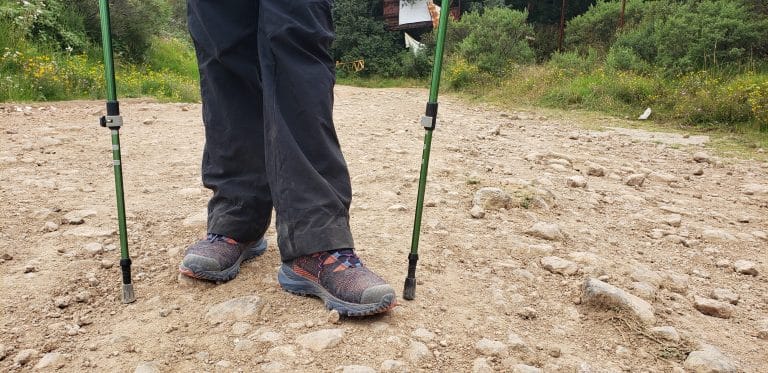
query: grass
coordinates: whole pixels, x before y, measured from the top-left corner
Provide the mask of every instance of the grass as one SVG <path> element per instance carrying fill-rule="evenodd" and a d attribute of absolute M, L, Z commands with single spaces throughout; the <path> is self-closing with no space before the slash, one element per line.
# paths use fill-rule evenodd
<path fill-rule="evenodd" d="M 426 79 L 404 78 L 377 77 L 375 76 L 364 76 L 339 72 L 337 79 L 337 84 L 344 85 L 367 88 L 393 88 L 397 87 L 420 88 L 427 88 L 430 82 Z"/>

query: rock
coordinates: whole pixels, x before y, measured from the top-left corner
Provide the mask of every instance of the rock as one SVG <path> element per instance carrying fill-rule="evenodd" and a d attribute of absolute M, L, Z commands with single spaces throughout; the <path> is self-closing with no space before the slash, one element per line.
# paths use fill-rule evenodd
<path fill-rule="evenodd" d="M 649 180 L 662 183 L 671 184 L 680 181 L 676 176 L 669 174 L 658 172 L 650 172 L 647 177 Z"/>
<path fill-rule="evenodd" d="M 655 327 L 650 329 L 651 334 L 657 337 L 668 341 L 675 342 L 675 343 L 680 342 L 681 339 L 679 334 L 674 327 L 670 326 L 663 326 L 661 327 Z"/>
<path fill-rule="evenodd" d="M 503 342 L 491 340 L 484 337 L 475 344 L 475 349 L 481 354 L 487 356 L 502 356 L 506 354 L 507 350 L 507 346 Z"/>
<path fill-rule="evenodd" d="M 260 365 L 260 369 L 262 372 L 269 373 L 280 373 L 288 371 L 291 371 L 285 365 L 279 362 L 275 361 L 273 362 L 272 362 Z"/>
<path fill-rule="evenodd" d="M 83 290 L 78 292 L 75 294 L 75 301 L 81 303 L 89 303 L 91 299 L 91 294 L 87 290 Z"/>
<path fill-rule="evenodd" d="M 476 358 L 473 362 L 472 369 L 472 373 L 493 373 L 494 371 L 492 367 L 491 367 L 486 359 L 487 358 Z"/>
<path fill-rule="evenodd" d="M 765 340 L 768 340 L 768 319 L 763 319 L 763 320 L 759 322 L 758 331 L 758 338 Z"/>
<path fill-rule="evenodd" d="M 43 355 L 39 362 L 35 365 L 34 369 L 39 370 L 48 368 L 57 369 L 64 365 L 61 354 L 57 352 L 50 352 Z"/>
<path fill-rule="evenodd" d="M 710 316 L 726 319 L 730 318 L 735 310 L 735 307 L 731 304 L 718 301 L 701 297 L 695 296 L 694 299 L 694 306 L 697 310 L 703 314 Z"/>
<path fill-rule="evenodd" d="M 274 347 L 267 351 L 266 356 L 269 359 L 274 360 L 289 359 L 297 357 L 294 345 L 283 345 Z"/>
<path fill-rule="evenodd" d="M 520 336 L 513 332 L 510 332 L 508 335 L 507 343 L 513 350 L 524 351 L 528 350 L 529 349 L 527 345 L 524 341 Z"/>
<path fill-rule="evenodd" d="M 738 239 L 735 236 L 727 232 L 721 230 L 713 229 L 707 229 L 702 231 L 702 236 L 705 240 L 712 241 L 719 240 L 734 241 Z"/>
<path fill-rule="evenodd" d="M 270 331 L 266 331 L 266 332 L 261 333 L 257 338 L 258 341 L 270 343 L 275 344 L 281 341 L 283 337 L 283 335 L 277 332 Z"/>
<path fill-rule="evenodd" d="M 388 211 L 406 211 L 408 210 L 407 207 L 401 204 L 394 204 L 396 205 L 392 205 L 387 208 Z"/>
<path fill-rule="evenodd" d="M 7 356 L 10 351 L 9 352 L 9 348 L 2 344 L 0 344 L 0 361 L 4 360 Z"/>
<path fill-rule="evenodd" d="M 695 176 L 702 176 L 704 173 L 704 168 L 702 167 L 696 167 L 692 173 Z"/>
<path fill-rule="evenodd" d="M 758 276 L 758 271 L 755 263 L 747 260 L 739 260 L 733 263 L 733 267 L 734 271 L 741 274 L 754 276 Z"/>
<path fill-rule="evenodd" d="M 744 194 L 749 195 L 763 195 L 768 194 L 768 185 L 758 184 L 747 184 L 743 186 L 743 190 Z"/>
<path fill-rule="evenodd" d="M 38 270 L 35 264 L 31 263 L 29 263 L 25 265 L 23 269 L 23 273 L 33 273 L 38 271 Z"/>
<path fill-rule="evenodd" d="M 566 276 L 573 275 L 578 272 L 578 266 L 576 263 L 554 256 L 548 256 L 541 259 L 540 263 L 544 269 L 552 273 L 560 274 Z"/>
<path fill-rule="evenodd" d="M 696 152 L 693 156 L 693 160 L 698 163 L 710 163 L 711 161 L 710 157 L 707 153 L 703 152 Z"/>
<path fill-rule="evenodd" d="M 88 217 L 94 216 L 98 213 L 94 210 L 87 209 L 89 210 L 79 210 L 71 211 L 63 216 L 63 224 L 79 225 L 84 223 L 84 219 Z"/>
<path fill-rule="evenodd" d="M 470 211 L 470 215 L 474 218 L 479 219 L 481 219 L 485 217 L 485 212 L 483 208 L 479 205 L 473 205 L 473 206 Z"/>
<path fill-rule="evenodd" d="M 664 274 L 663 287 L 675 293 L 681 294 L 685 294 L 688 292 L 689 282 L 689 278 L 687 275 L 674 273 L 672 272 L 668 272 Z"/>
<path fill-rule="evenodd" d="M 183 220 L 182 224 L 185 226 L 192 227 L 199 226 L 204 227 L 207 223 L 208 212 L 207 209 L 202 209 L 189 215 Z"/>
<path fill-rule="evenodd" d="M 643 282 L 648 283 L 656 287 L 660 287 L 665 279 L 657 272 L 651 270 L 644 266 L 638 265 L 634 269 L 630 274 L 631 279 L 637 282 Z"/>
<path fill-rule="evenodd" d="M 680 227 L 682 222 L 682 216 L 678 214 L 673 214 L 671 215 L 666 216 L 662 219 L 665 224 L 666 224 L 673 227 Z"/>
<path fill-rule="evenodd" d="M 646 178 L 644 174 L 632 174 L 628 176 L 624 179 L 624 181 L 625 185 L 637 187 L 642 186 Z"/>
<path fill-rule="evenodd" d="M 339 344 L 344 336 L 344 329 L 323 329 L 302 335 L 296 338 L 296 342 L 303 347 L 315 352 L 323 350 L 327 348 L 333 347 Z"/>
<path fill-rule="evenodd" d="M 114 266 L 114 262 L 110 260 L 104 259 L 100 261 L 100 264 L 101 268 L 105 269 L 109 269 L 113 267 Z"/>
<path fill-rule="evenodd" d="M 684 368 L 691 373 L 734 373 L 738 372 L 738 367 L 728 358 L 717 349 L 711 346 L 706 346 L 704 349 L 691 352 L 688 356 L 684 363 Z"/>
<path fill-rule="evenodd" d="M 644 323 L 651 326 L 655 321 L 654 308 L 647 302 L 619 288 L 594 278 L 586 279 L 583 289 L 583 295 L 582 302 L 588 304 L 599 306 L 617 307 L 628 311 Z"/>
<path fill-rule="evenodd" d="M 367 366 L 359 365 L 348 365 L 350 366 L 345 366 L 341 367 L 341 372 L 344 373 L 376 373 L 376 370 Z"/>
<path fill-rule="evenodd" d="M 587 185 L 587 181 L 583 176 L 577 175 L 576 176 L 572 176 L 567 179 L 567 186 L 575 188 L 585 188 Z"/>
<path fill-rule="evenodd" d="M 45 223 L 42 229 L 43 232 L 53 232 L 58 230 L 59 229 L 59 225 L 53 222 L 49 221 Z"/>
<path fill-rule="evenodd" d="M 412 334 L 419 341 L 427 343 L 431 341 L 435 338 L 435 334 L 428 330 L 424 328 L 419 328 L 415 330 L 414 330 Z"/>
<path fill-rule="evenodd" d="M 541 373 L 544 372 L 540 369 L 536 367 L 523 364 L 517 364 L 512 367 L 512 373 Z"/>
<path fill-rule="evenodd" d="M 217 324 L 227 321 L 244 321 L 246 320 L 258 312 L 263 306 L 263 302 L 260 297 L 253 295 L 233 299 L 217 304 L 209 308 L 209 310 L 205 316 L 206 320 L 213 324 Z"/>
<path fill-rule="evenodd" d="M 380 372 L 385 373 L 407 373 L 408 371 L 407 365 L 403 362 L 398 360 L 384 360 L 380 367 Z"/>
<path fill-rule="evenodd" d="M 84 248 L 85 252 L 92 256 L 94 256 L 103 252 L 103 247 L 101 243 L 96 242 L 92 242 L 84 245 L 83 249 Z"/>
<path fill-rule="evenodd" d="M 558 224 L 552 224 L 540 221 L 535 223 L 532 227 L 528 229 L 525 233 L 532 236 L 552 241 L 557 240 L 562 240 L 564 236 Z"/>
<path fill-rule="evenodd" d="M 404 355 L 405 359 L 413 364 L 417 364 L 423 359 L 433 356 L 429 349 L 424 343 L 416 341 L 411 341 L 409 346 Z"/>
<path fill-rule="evenodd" d="M 114 229 L 93 227 L 84 225 L 79 226 L 68 230 L 63 233 L 64 236 L 75 237 L 89 238 L 108 237 L 113 235 L 117 232 Z"/>
<path fill-rule="evenodd" d="M 656 297 L 656 293 L 658 289 L 657 287 L 653 285 L 646 282 L 633 282 L 632 287 L 636 295 L 644 299 L 649 300 L 654 300 Z"/>
<path fill-rule="evenodd" d="M 24 349 L 19 351 L 13 359 L 13 363 L 20 365 L 24 365 L 28 363 L 38 355 L 38 351 L 33 349 Z"/>
<path fill-rule="evenodd" d="M 69 306 L 71 302 L 71 297 L 67 296 L 61 296 L 54 298 L 53 302 L 56 307 L 61 308 L 65 308 Z"/>
<path fill-rule="evenodd" d="M 534 319 L 537 318 L 538 314 L 536 310 L 534 308 L 530 307 L 523 307 L 523 308 L 517 311 L 516 314 L 522 318 L 528 320 Z"/>
<path fill-rule="evenodd" d="M 159 373 L 161 372 L 159 364 L 155 362 L 142 362 L 135 368 L 134 373 Z"/>
<path fill-rule="evenodd" d="M 714 299 L 720 301 L 729 303 L 733 305 L 737 305 L 740 298 L 738 294 L 729 289 L 717 288 L 712 291 L 710 296 Z"/>
<path fill-rule="evenodd" d="M 482 207 L 485 210 L 497 210 L 503 208 L 507 208 L 511 200 L 511 197 L 501 189 L 492 187 L 484 187 L 475 192 L 473 200 L 473 205 Z"/>
<path fill-rule="evenodd" d="M 326 321 L 331 324 L 338 324 L 340 321 L 340 315 L 338 311 L 336 310 L 332 310 L 328 313 Z"/>
<path fill-rule="evenodd" d="M 603 166 L 596 163 L 590 162 L 586 162 L 585 165 L 587 169 L 587 175 L 592 176 L 600 177 L 605 176 L 606 172 L 606 170 Z"/>

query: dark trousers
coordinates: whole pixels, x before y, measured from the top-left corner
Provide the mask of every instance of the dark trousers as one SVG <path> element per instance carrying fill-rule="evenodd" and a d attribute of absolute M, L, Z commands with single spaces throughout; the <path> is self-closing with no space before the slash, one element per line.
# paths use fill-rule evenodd
<path fill-rule="evenodd" d="M 195 46 L 201 78 L 201 91 L 206 140 L 202 165 L 203 184 L 214 192 L 208 206 L 208 232 L 225 235 L 240 241 L 259 239 L 269 226 L 272 208 L 276 213 L 277 241 L 283 261 L 317 252 L 354 246 L 349 224 L 351 189 L 348 170 L 340 148 L 332 119 L 333 91 L 335 80 L 335 64 L 328 50 L 334 38 L 331 12 L 332 0 L 188 0 L 188 24 Z"/>

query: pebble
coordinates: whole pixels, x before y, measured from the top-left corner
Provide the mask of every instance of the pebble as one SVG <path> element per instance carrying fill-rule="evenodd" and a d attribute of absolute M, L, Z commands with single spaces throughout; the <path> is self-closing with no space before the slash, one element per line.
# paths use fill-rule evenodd
<path fill-rule="evenodd" d="M 487 356 L 502 356 L 506 354 L 507 350 L 507 345 L 502 342 L 484 338 L 475 343 L 475 349 L 481 354 Z"/>
<path fill-rule="evenodd" d="M 473 204 L 475 206 L 479 206 L 485 210 L 498 210 L 502 208 L 507 208 L 512 198 L 504 191 L 498 188 L 490 187 L 483 187 L 474 193 Z"/>
<path fill-rule="evenodd" d="M 660 287 L 663 283 L 664 279 L 658 272 L 651 270 L 644 266 L 638 264 L 630 274 L 631 279 L 637 282 L 644 282 L 652 285 L 656 287 Z"/>
<path fill-rule="evenodd" d="M 206 226 L 207 222 L 207 218 L 208 214 L 207 209 L 202 209 L 194 212 L 187 216 L 182 222 L 183 226 L 194 227 L 198 226 L 202 227 Z"/>
<path fill-rule="evenodd" d="M 31 264 L 26 264 L 23 270 L 23 273 L 33 273 L 38 271 L 37 267 L 33 264 L 29 263 Z"/>
<path fill-rule="evenodd" d="M 13 360 L 15 364 L 22 365 L 29 363 L 32 359 L 36 357 L 39 351 L 32 349 L 23 349 L 17 353 Z"/>
<path fill-rule="evenodd" d="M 691 352 L 686 359 L 684 363 L 684 368 L 688 371 L 694 373 L 734 373 L 738 372 L 738 368 L 729 358 L 724 355 L 716 348 L 712 346 L 705 346 L 704 349 Z"/>
<path fill-rule="evenodd" d="M 524 319 L 529 320 L 537 318 L 538 314 L 536 310 L 534 308 L 530 307 L 523 307 L 523 308 L 517 311 L 517 315 Z"/>
<path fill-rule="evenodd" d="M 423 359 L 433 356 L 426 344 L 418 341 L 411 341 L 410 345 L 404 354 L 405 359 L 413 364 L 417 364 Z"/>
<path fill-rule="evenodd" d="M 663 287 L 675 293 L 681 294 L 685 294 L 688 292 L 689 282 L 689 276 L 683 274 L 679 274 L 671 272 L 664 273 L 664 278 Z"/>
<path fill-rule="evenodd" d="M 537 222 L 524 233 L 529 235 L 547 240 L 553 241 L 558 240 L 562 240 L 564 236 L 559 225 L 555 224 L 552 224 L 540 221 L 541 222 Z"/>
<path fill-rule="evenodd" d="M 726 319 L 730 318 L 735 311 L 735 307 L 729 303 L 721 302 L 716 300 L 695 296 L 694 299 L 694 307 L 700 312 L 705 315 Z"/>
<path fill-rule="evenodd" d="M 544 372 L 540 369 L 536 367 L 528 365 L 522 364 L 517 364 L 512 367 L 512 373 L 541 373 Z"/>
<path fill-rule="evenodd" d="M 50 352 L 43 355 L 43 356 L 35 366 L 34 369 L 36 370 L 40 370 L 48 368 L 57 369 L 64 365 L 64 363 L 62 360 L 63 356 L 57 352 Z"/>
<path fill-rule="evenodd" d="M 53 302 L 56 307 L 61 308 L 65 308 L 69 306 L 71 302 L 71 297 L 67 296 L 62 296 L 54 298 Z"/>
<path fill-rule="evenodd" d="M 396 205 L 392 205 L 387 208 L 388 211 L 406 211 L 408 210 L 407 207 L 401 204 L 394 204 Z"/>
<path fill-rule="evenodd" d="M 263 307 L 264 303 L 259 296 L 252 295 L 233 299 L 211 306 L 205 317 L 210 323 L 215 324 L 227 321 L 243 321 L 249 318 L 258 312 Z"/>
<path fill-rule="evenodd" d="M 279 362 L 275 361 L 260 365 L 260 369 L 262 372 L 269 373 L 280 373 L 288 371 L 290 371 L 285 365 Z"/>
<path fill-rule="evenodd" d="M 758 271 L 755 263 L 747 260 L 737 260 L 733 265 L 733 269 L 738 273 L 746 275 L 756 276 L 758 275 Z"/>
<path fill-rule="evenodd" d="M 740 299 L 739 295 L 729 289 L 719 288 L 715 288 L 717 289 L 713 289 L 710 296 L 714 299 L 720 301 L 729 303 L 733 305 L 737 305 Z"/>
<path fill-rule="evenodd" d="M 615 307 L 627 310 L 644 323 L 648 325 L 653 325 L 656 320 L 653 306 L 644 300 L 638 297 L 628 293 L 617 287 L 594 278 L 590 278 L 585 281 L 583 288 L 583 295 L 582 302 L 588 304 L 602 306 Z"/>
<path fill-rule="evenodd" d="M 92 256 L 94 256 L 103 252 L 103 245 L 100 243 L 96 242 L 92 242 L 84 245 L 84 248 L 86 252 Z"/>
<path fill-rule="evenodd" d="M 554 256 L 548 256 L 541 259 L 540 262 L 543 268 L 548 271 L 552 273 L 559 274 L 566 276 L 573 275 L 578 272 L 578 265 L 571 261 L 567 260 Z"/>
<path fill-rule="evenodd" d="M 492 367 L 489 364 L 486 358 L 479 357 L 481 358 L 477 358 L 473 361 L 472 368 L 472 373 L 493 373 L 494 371 Z"/>
<path fill-rule="evenodd" d="M 98 213 L 94 210 L 89 210 L 79 210 L 71 211 L 63 216 L 63 223 L 65 224 L 76 225 L 83 224 L 87 217 L 95 216 Z"/>
<path fill-rule="evenodd" d="M 577 175 L 576 176 L 572 176 L 567 179 L 567 186 L 574 188 L 585 188 L 587 185 L 587 180 L 583 176 Z"/>
<path fill-rule="evenodd" d="M 479 205 L 473 205 L 470 211 L 470 215 L 474 218 L 477 219 L 481 219 L 485 217 L 485 210 Z"/>
<path fill-rule="evenodd" d="M 384 360 L 379 368 L 382 373 L 407 373 L 408 369 L 407 365 L 403 362 L 398 360 L 393 360 Z"/>
<path fill-rule="evenodd" d="M 711 161 L 710 157 L 707 153 L 703 152 L 696 152 L 693 156 L 693 160 L 698 163 L 710 163 Z"/>
<path fill-rule="evenodd" d="M 338 324 L 340 321 L 340 315 L 338 311 L 336 310 L 330 310 L 328 314 L 326 320 L 328 323 L 333 324 Z"/>
<path fill-rule="evenodd" d="M 650 329 L 651 334 L 655 336 L 668 341 L 675 342 L 675 343 L 680 342 L 681 339 L 679 334 L 675 328 L 671 326 L 662 326 L 660 327 L 655 327 Z"/>
<path fill-rule="evenodd" d="M 267 331 L 262 333 L 257 337 L 257 340 L 270 343 L 275 344 L 279 342 L 283 339 L 283 335 L 280 333 L 271 331 Z"/>
<path fill-rule="evenodd" d="M 64 232 L 64 236 L 75 237 L 89 238 L 108 237 L 113 235 L 117 232 L 113 229 L 109 228 L 101 228 L 88 226 L 84 225 L 80 225 L 75 228 L 70 229 Z"/>
<path fill-rule="evenodd" d="M 758 327 L 759 328 L 758 333 L 758 338 L 765 340 L 768 340 L 768 319 L 764 319 L 759 322 Z"/>
<path fill-rule="evenodd" d="M 100 261 L 100 264 L 101 268 L 105 269 L 109 269 L 113 267 L 114 266 L 114 262 L 110 260 L 104 259 Z"/>
<path fill-rule="evenodd" d="M 226 360 L 220 360 L 214 365 L 218 368 L 227 369 L 231 367 L 232 365 L 232 363 L 230 361 Z"/>
<path fill-rule="evenodd" d="M 644 299 L 649 300 L 654 300 L 656 297 L 656 293 L 658 289 L 657 287 L 650 284 L 646 282 L 633 282 L 632 285 L 635 294 Z"/>
<path fill-rule="evenodd" d="M 587 168 L 587 175 L 592 176 L 601 177 L 605 176 L 606 172 L 606 171 L 605 167 L 599 164 L 591 162 L 586 162 L 585 165 Z"/>
<path fill-rule="evenodd" d="M 344 329 L 323 329 L 317 331 L 301 335 L 296 338 L 296 342 L 303 347 L 316 352 L 338 345 L 344 337 Z"/>
<path fill-rule="evenodd" d="M 59 225 L 53 222 L 49 221 L 47 222 L 46 222 L 42 230 L 45 232 L 53 232 L 58 230 L 59 229 Z"/>
<path fill-rule="evenodd" d="M 624 180 L 625 185 L 637 187 L 642 186 L 646 178 L 644 174 L 632 174 L 628 176 Z"/>
<path fill-rule="evenodd" d="M 434 333 L 424 328 L 418 328 L 412 332 L 412 336 L 413 336 L 418 340 L 425 343 L 431 342 L 435 337 Z"/>
<path fill-rule="evenodd" d="M 81 303 L 89 303 L 91 299 L 91 294 L 87 290 L 83 290 L 78 292 L 75 294 L 75 301 Z"/>
<path fill-rule="evenodd" d="M 523 350 L 528 350 L 528 347 L 524 341 L 520 336 L 513 332 L 509 332 L 507 340 L 507 344 L 514 350 L 525 351 Z"/>
<path fill-rule="evenodd" d="M 347 365 L 349 366 L 344 366 L 336 369 L 335 371 L 341 371 L 341 373 L 376 373 L 376 370 L 370 367 L 361 365 Z"/>
<path fill-rule="evenodd" d="M 674 227 L 680 227 L 682 222 L 682 216 L 678 214 L 674 214 L 672 215 L 668 215 L 663 218 L 663 222 L 668 225 Z"/>
<path fill-rule="evenodd" d="M 698 167 L 694 169 L 693 174 L 693 175 L 698 176 L 702 176 L 704 173 L 704 168 L 702 167 Z"/>
<path fill-rule="evenodd" d="M 2 344 L 0 344 L 0 361 L 1 361 L 6 358 L 9 352 L 9 348 Z"/>

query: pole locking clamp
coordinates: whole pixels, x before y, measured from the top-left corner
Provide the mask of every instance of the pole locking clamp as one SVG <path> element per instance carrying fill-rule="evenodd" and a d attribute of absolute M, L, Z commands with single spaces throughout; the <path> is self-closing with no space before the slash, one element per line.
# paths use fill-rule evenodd
<path fill-rule="evenodd" d="M 118 115 L 116 116 L 106 115 L 108 116 L 102 116 L 100 119 L 100 124 L 102 127 L 106 127 L 112 129 L 114 129 L 122 127 L 123 123 L 123 121 L 122 117 Z"/>

